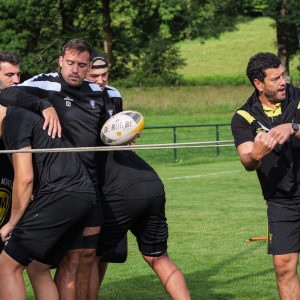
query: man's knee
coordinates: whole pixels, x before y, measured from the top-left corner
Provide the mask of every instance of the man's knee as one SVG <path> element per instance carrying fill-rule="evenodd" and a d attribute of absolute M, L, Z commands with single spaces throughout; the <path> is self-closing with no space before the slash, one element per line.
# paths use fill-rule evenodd
<path fill-rule="evenodd" d="M 75 250 L 70 250 L 66 255 L 59 265 L 58 268 L 63 269 L 68 269 L 71 273 L 72 271 L 77 272 L 77 271 L 82 253 L 84 251 L 81 249 L 77 249 Z"/>
<path fill-rule="evenodd" d="M 273 259 L 276 275 L 278 280 L 289 280 L 289 279 L 297 274 L 298 257 L 298 253 L 288 253 L 290 254 L 279 255 L 275 255 L 274 254 Z"/>
<path fill-rule="evenodd" d="M 0 277 L 7 276 L 14 274 L 22 274 L 25 267 L 13 259 L 4 251 L 3 251 L 0 256 Z"/>
<path fill-rule="evenodd" d="M 152 269 L 155 269 L 155 267 L 164 262 L 170 259 L 167 252 L 166 252 L 162 254 L 162 255 L 154 257 L 145 255 L 143 253 L 143 257 L 145 261 L 149 264 Z"/>
<path fill-rule="evenodd" d="M 91 266 L 94 261 L 96 254 L 96 249 L 83 249 L 82 254 L 80 260 L 80 264 L 90 265 Z"/>

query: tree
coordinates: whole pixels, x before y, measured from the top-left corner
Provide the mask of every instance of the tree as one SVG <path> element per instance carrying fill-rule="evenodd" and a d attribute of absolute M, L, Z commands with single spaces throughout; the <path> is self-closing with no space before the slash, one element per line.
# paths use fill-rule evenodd
<path fill-rule="evenodd" d="M 75 38 L 82 37 L 97 47 L 103 44 L 102 34 L 98 32 L 101 25 L 99 22 L 100 7 L 99 3 L 90 1 L 78 4 L 78 1 L 72 0 L 8 0 L 4 1 L 0 1 L 0 27 L 1 31 L 0 40 L 0 51 L 6 50 L 18 53 L 23 57 L 22 68 L 22 79 L 26 79 L 40 73 L 52 72 L 59 70 L 58 59 L 64 44 L 70 39 Z"/>
<path fill-rule="evenodd" d="M 276 21 L 277 41 L 278 55 L 281 60 L 287 76 L 288 81 L 289 79 L 289 61 L 300 49 L 300 4 L 298 0 L 266 0 L 268 7 L 265 9 L 264 14 L 272 18 Z"/>
<path fill-rule="evenodd" d="M 111 82 L 112 74 L 112 32 L 111 25 L 110 6 L 110 0 L 102 0 L 102 4 L 103 24 L 103 29 L 104 37 L 103 35 L 104 43 L 104 50 L 109 63 L 109 66 L 110 70 L 108 78 L 108 82 Z"/>

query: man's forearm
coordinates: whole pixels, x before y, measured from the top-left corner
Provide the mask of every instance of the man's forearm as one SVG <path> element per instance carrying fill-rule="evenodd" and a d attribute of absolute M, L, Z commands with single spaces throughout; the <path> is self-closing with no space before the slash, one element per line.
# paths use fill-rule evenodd
<path fill-rule="evenodd" d="M 241 157 L 241 161 L 247 171 L 252 171 L 256 170 L 260 167 L 261 161 L 261 160 L 257 158 L 252 155 L 252 150 L 251 152 L 243 154 Z"/>
<path fill-rule="evenodd" d="M 33 181 L 25 182 L 19 182 L 15 180 L 13 185 L 12 202 L 11 216 L 9 222 L 14 228 L 22 217 L 30 201 L 33 185 Z"/>
<path fill-rule="evenodd" d="M 28 88 L 28 91 L 23 89 L 25 88 L 24 87 L 14 86 L 7 88 L 0 93 L 0 104 L 4 106 L 18 106 L 31 111 L 40 112 L 45 109 L 54 106 L 45 98 L 43 99 L 39 97 L 38 92 L 38 90 L 33 88 Z"/>

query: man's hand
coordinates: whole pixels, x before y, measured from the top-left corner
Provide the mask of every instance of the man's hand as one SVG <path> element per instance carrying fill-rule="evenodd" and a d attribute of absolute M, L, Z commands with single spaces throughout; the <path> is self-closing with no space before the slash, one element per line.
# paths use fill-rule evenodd
<path fill-rule="evenodd" d="M 259 132 L 255 138 L 254 142 L 246 142 L 238 146 L 237 150 L 240 156 L 241 161 L 247 171 L 252 171 L 257 170 L 260 166 L 262 158 L 273 150 L 277 143 L 277 141 L 270 135 L 264 132 Z"/>
<path fill-rule="evenodd" d="M 278 143 L 282 145 L 294 132 L 291 122 L 286 124 L 282 124 L 275 127 L 270 130 L 268 134 L 274 138 Z"/>
<path fill-rule="evenodd" d="M 136 142 L 136 138 L 140 138 L 141 135 L 137 133 L 133 138 L 133 139 L 130 140 L 127 144 L 127 146 L 134 146 Z M 136 153 L 136 150 L 131 150 L 135 153 Z"/>
<path fill-rule="evenodd" d="M 270 153 L 274 148 L 278 142 L 273 136 L 268 133 L 263 132 L 259 132 L 255 138 L 254 142 L 253 149 L 250 154 L 250 155 L 253 159 L 257 161 L 261 160 L 264 156 Z"/>
<path fill-rule="evenodd" d="M 48 135 L 50 136 L 52 135 L 53 140 L 57 134 L 60 139 L 62 130 L 58 116 L 54 108 L 53 107 L 49 107 L 49 108 L 43 110 L 42 113 L 45 119 L 44 125 L 43 128 L 45 131 L 48 126 Z"/>
<path fill-rule="evenodd" d="M 9 222 L 1 228 L 0 232 L 2 241 L 4 242 L 8 240 L 9 236 L 9 235 L 12 231 L 14 229 L 14 225 L 13 227 Z"/>

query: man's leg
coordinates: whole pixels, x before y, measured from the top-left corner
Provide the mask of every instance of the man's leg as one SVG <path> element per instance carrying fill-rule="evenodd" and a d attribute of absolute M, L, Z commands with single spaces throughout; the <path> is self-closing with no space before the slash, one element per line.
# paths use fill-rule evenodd
<path fill-rule="evenodd" d="M 98 268 L 99 276 L 98 275 L 99 281 L 99 289 L 101 285 L 105 275 L 106 271 L 108 267 L 108 262 L 101 262 L 101 260 L 98 264 Z"/>
<path fill-rule="evenodd" d="M 23 277 L 23 271 L 26 268 L 12 258 L 3 250 L 0 257 L 0 296 L 1 300 L 16 300 L 14 299 L 22 300 L 26 300 L 26 292 L 25 283 Z"/>
<path fill-rule="evenodd" d="M 159 257 L 152 257 L 143 255 L 143 257 L 153 270 L 155 271 L 167 292 L 169 293 L 170 297 L 174 300 L 191 300 L 189 292 L 184 276 L 181 271 L 169 257 L 166 251 L 164 254 Z"/>
<path fill-rule="evenodd" d="M 84 240 L 91 238 L 95 240 L 90 242 L 95 246 L 84 246 L 80 260 L 78 268 L 77 277 L 77 300 L 86 300 L 88 295 L 90 279 L 92 265 L 95 259 L 96 253 L 98 235 L 100 231 L 101 227 L 86 227 L 83 234 Z"/>
<path fill-rule="evenodd" d="M 58 300 L 59 298 L 58 291 L 56 286 L 51 276 L 50 270 L 51 266 L 52 265 L 48 265 L 35 261 L 35 260 L 27 266 L 27 272 L 34 291 L 35 299 L 40 300 Z"/>
<path fill-rule="evenodd" d="M 107 262 L 100 262 L 102 256 L 96 256 L 93 263 L 91 270 L 90 280 L 88 296 L 87 300 L 96 300 L 98 299 L 99 289 L 102 282 L 104 278 L 105 274 L 108 264 Z"/>
<path fill-rule="evenodd" d="M 57 269 L 55 276 L 55 282 L 59 291 L 60 299 L 69 300 L 76 300 L 76 284 L 77 272 L 81 255 L 82 253 L 82 249 L 77 249 L 75 250 L 70 250 L 60 263 Z"/>
<path fill-rule="evenodd" d="M 300 299 L 300 285 L 299 278 L 297 272 L 297 266 L 299 258 L 299 252 L 288 253 L 290 254 L 278 255 L 274 255 L 273 258 L 277 280 L 278 289 L 280 296 L 281 300 L 296 300 Z"/>

